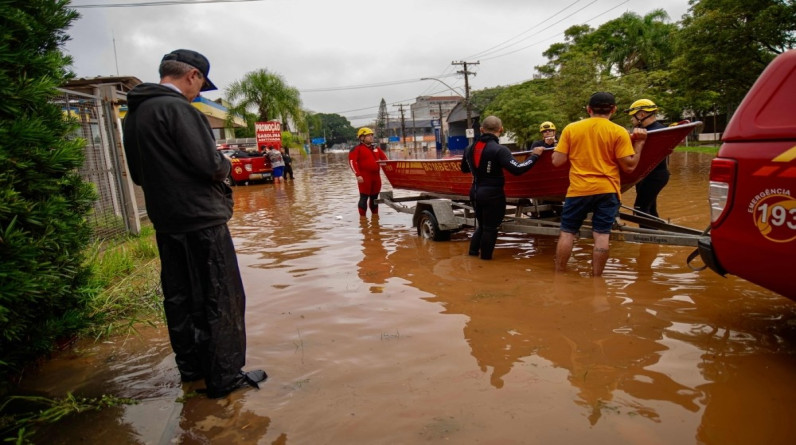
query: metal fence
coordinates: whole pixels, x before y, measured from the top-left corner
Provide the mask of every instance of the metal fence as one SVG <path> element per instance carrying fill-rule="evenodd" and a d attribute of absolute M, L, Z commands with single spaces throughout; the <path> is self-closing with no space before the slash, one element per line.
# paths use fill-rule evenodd
<path fill-rule="evenodd" d="M 98 197 L 89 218 L 95 239 L 105 239 L 120 236 L 129 232 L 127 210 L 124 201 L 121 161 L 116 146 L 114 127 L 116 116 L 111 103 L 104 101 L 99 97 L 78 92 L 61 89 L 61 94 L 55 100 L 69 117 L 76 119 L 81 124 L 73 136 L 85 140 L 85 162 L 78 172 L 85 180 L 94 184 Z"/>

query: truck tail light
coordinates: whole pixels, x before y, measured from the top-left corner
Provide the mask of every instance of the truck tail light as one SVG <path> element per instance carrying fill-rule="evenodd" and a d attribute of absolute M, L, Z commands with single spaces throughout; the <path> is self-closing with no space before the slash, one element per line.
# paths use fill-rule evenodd
<path fill-rule="evenodd" d="M 711 162 L 709 189 L 709 200 L 711 212 L 711 222 L 713 227 L 720 225 L 721 221 L 729 212 L 729 205 L 732 195 L 736 176 L 737 164 L 735 160 L 723 158 L 716 158 Z"/>

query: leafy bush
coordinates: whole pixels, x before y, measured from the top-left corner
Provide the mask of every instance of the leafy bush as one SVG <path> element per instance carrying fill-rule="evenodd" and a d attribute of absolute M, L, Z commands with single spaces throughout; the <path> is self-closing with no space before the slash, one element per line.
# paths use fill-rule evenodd
<path fill-rule="evenodd" d="M 64 31 L 78 15 L 74 10 L 67 9 L 68 0 L 0 0 L 0 260 L 0 394 L 5 382 L 31 359 L 49 351 L 57 339 L 70 335 L 85 324 L 86 284 L 91 271 L 84 263 L 84 252 L 92 231 L 85 219 L 95 198 L 92 186 L 81 179 L 77 171 L 83 160 L 83 141 L 70 139 L 76 123 L 67 120 L 61 106 L 54 104 L 58 86 L 63 84 L 72 76 L 67 68 L 72 60 L 60 51 L 68 37 Z"/>

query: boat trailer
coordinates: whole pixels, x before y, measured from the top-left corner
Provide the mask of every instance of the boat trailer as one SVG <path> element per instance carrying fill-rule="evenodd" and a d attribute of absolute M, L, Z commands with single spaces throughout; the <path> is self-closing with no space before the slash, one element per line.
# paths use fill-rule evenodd
<path fill-rule="evenodd" d="M 419 236 L 437 241 L 448 241 L 452 234 L 465 228 L 475 226 L 475 214 L 469 198 L 465 196 L 447 195 L 425 192 L 417 196 L 395 197 L 392 191 L 381 192 L 378 202 L 387 205 L 399 212 L 413 214 L 412 225 L 416 228 Z M 611 241 L 619 241 L 652 244 L 697 247 L 699 239 L 705 236 L 707 232 L 669 223 L 662 219 L 622 206 L 612 229 L 610 237 Z M 506 215 L 499 229 L 504 232 L 525 233 L 535 235 L 558 236 L 560 229 L 560 216 L 564 202 L 539 201 L 532 199 L 509 199 L 507 201 Z M 593 238 L 591 221 L 588 217 L 579 231 L 579 238 Z M 627 226 L 627 222 L 644 225 L 645 228 Z"/>

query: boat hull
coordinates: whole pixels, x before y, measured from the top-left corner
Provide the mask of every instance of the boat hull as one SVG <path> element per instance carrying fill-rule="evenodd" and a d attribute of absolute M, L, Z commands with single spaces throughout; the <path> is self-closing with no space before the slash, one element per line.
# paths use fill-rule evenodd
<path fill-rule="evenodd" d="M 379 161 L 385 174 L 393 188 L 449 195 L 468 196 L 472 180 L 472 174 L 460 172 L 461 156 L 442 159 L 415 159 Z M 552 166 L 552 150 L 546 150 L 532 170 L 525 174 L 517 176 L 505 172 L 505 183 L 504 190 L 508 198 L 523 198 L 547 200 L 564 200 L 569 183 L 569 166 L 556 167 Z M 638 165 L 632 173 L 621 173 L 621 185 L 623 193 L 647 175 L 662 161 L 673 152 L 676 147 L 700 122 L 694 122 L 658 130 L 650 131 Z M 531 155 L 529 151 L 513 153 L 517 161 L 521 162 Z"/>

